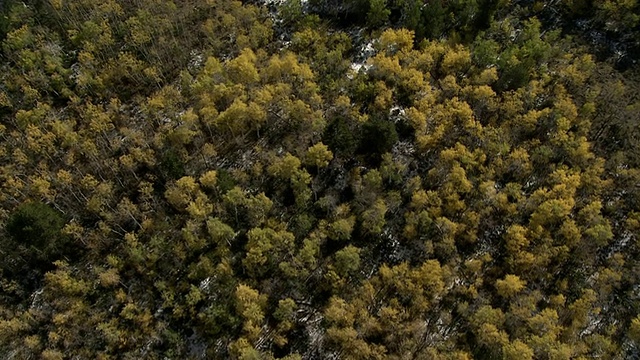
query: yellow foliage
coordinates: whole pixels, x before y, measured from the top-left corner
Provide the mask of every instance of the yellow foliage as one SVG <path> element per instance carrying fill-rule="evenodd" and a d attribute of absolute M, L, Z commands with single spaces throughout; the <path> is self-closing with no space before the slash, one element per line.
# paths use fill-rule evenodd
<path fill-rule="evenodd" d="M 333 154 L 326 145 L 320 142 L 312 146 L 307 149 L 306 160 L 305 158 L 307 164 L 320 168 L 326 167 L 333 158 Z"/>
<path fill-rule="evenodd" d="M 499 295 L 504 297 L 509 298 L 515 295 L 524 289 L 526 281 L 521 280 L 517 275 L 507 274 L 504 279 L 500 279 L 496 281 L 496 288 Z"/>
<path fill-rule="evenodd" d="M 275 159 L 274 161 L 267 169 L 270 175 L 283 179 L 291 179 L 293 175 L 301 166 L 301 162 L 298 158 L 288 152 L 284 157 Z"/>
<path fill-rule="evenodd" d="M 239 56 L 231 60 L 225 64 L 228 77 L 234 82 L 243 84 L 244 85 L 250 85 L 259 81 L 259 74 L 256 66 L 257 58 L 254 52 L 249 48 L 244 48 L 241 52 Z"/>
<path fill-rule="evenodd" d="M 199 179 L 200 184 L 204 187 L 206 188 L 213 189 L 215 186 L 217 182 L 217 172 L 214 170 L 210 170 L 201 175 Z"/>
<path fill-rule="evenodd" d="M 471 64 L 471 55 L 469 50 L 462 45 L 458 45 L 458 46 L 452 49 L 450 48 L 445 54 L 442 61 L 442 67 L 445 73 L 451 74 L 455 74 L 462 73 L 466 72 L 468 68 Z"/>
<path fill-rule="evenodd" d="M 379 46 L 381 50 L 385 52 L 387 56 L 393 55 L 399 53 L 399 55 L 405 55 L 411 51 L 413 47 L 414 37 L 414 32 L 406 29 L 393 30 L 395 29 L 386 29 L 379 38 Z"/>

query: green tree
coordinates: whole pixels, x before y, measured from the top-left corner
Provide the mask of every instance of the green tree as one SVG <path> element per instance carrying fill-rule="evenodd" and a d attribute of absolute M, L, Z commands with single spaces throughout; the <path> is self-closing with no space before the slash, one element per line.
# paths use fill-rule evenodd
<path fill-rule="evenodd" d="M 388 20 L 388 18 L 391 13 L 391 11 L 387 8 L 387 4 L 386 0 L 369 0 L 369 9 L 367 13 L 367 17 L 366 24 L 371 28 L 376 28 L 381 26 L 385 24 Z"/>
<path fill-rule="evenodd" d="M 398 140 L 398 135 L 394 124 L 388 120 L 379 119 L 375 120 L 372 120 L 364 124 L 362 138 L 360 145 L 360 151 L 370 156 L 376 164 L 380 162 L 383 154 L 391 151 L 392 148 Z"/>
<path fill-rule="evenodd" d="M 333 158 L 333 154 L 328 148 L 328 147 L 321 142 L 320 142 L 312 146 L 307 149 L 306 158 L 306 163 L 317 168 L 326 167 Z"/>
<path fill-rule="evenodd" d="M 51 263 L 65 255 L 72 256 L 71 250 L 72 240 L 61 232 L 66 222 L 62 214 L 48 205 L 38 202 L 27 202 L 16 208 L 8 220 L 5 228 L 12 242 L 7 248 L 17 250 L 15 261 L 19 262 L 24 261 L 31 266 L 48 268 Z"/>

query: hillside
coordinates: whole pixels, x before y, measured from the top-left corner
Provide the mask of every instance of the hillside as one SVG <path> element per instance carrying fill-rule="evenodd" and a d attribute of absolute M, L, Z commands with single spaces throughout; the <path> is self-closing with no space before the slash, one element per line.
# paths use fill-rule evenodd
<path fill-rule="evenodd" d="M 224 0 L 10 0 L 0 4 L 0 359 L 506 359 L 634 359 L 640 356 L 640 81 L 638 69 L 640 8 L 635 1 L 359 0 L 289 0 L 265 3 Z"/>

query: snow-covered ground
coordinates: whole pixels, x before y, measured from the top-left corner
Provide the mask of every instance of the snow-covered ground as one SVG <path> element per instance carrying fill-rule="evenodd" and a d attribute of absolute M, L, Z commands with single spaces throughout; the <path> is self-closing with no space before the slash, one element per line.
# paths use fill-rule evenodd
<path fill-rule="evenodd" d="M 359 51 L 353 62 L 351 64 L 351 68 L 352 72 L 347 75 L 351 79 L 358 73 L 362 70 L 368 71 L 372 65 L 366 64 L 367 60 L 372 57 L 375 53 L 374 42 L 370 41 L 361 46 Z"/>

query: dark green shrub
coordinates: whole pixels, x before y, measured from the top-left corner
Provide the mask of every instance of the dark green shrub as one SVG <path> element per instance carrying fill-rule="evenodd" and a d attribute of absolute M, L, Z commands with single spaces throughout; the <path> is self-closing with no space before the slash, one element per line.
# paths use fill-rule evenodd
<path fill-rule="evenodd" d="M 183 162 L 178 153 L 172 149 L 167 149 L 162 155 L 160 166 L 160 170 L 162 178 L 166 181 L 171 180 L 175 180 L 185 176 L 185 171 Z"/>
<path fill-rule="evenodd" d="M 357 141 L 353 131 L 344 119 L 338 118 L 328 126 L 323 137 L 323 143 L 327 144 L 327 145 L 334 154 L 345 155 L 349 155 L 353 154 L 357 147 Z"/>
<path fill-rule="evenodd" d="M 398 135 L 394 123 L 385 119 L 378 118 L 370 121 L 363 125 L 361 142 L 360 145 L 360 152 L 372 158 L 372 160 L 379 161 L 382 155 L 383 154 L 392 150 L 393 146 L 398 140 Z"/>
<path fill-rule="evenodd" d="M 18 251 L 28 263 L 41 262 L 45 262 L 49 263 L 56 260 L 64 253 L 70 242 L 70 238 L 60 232 L 66 222 L 61 213 L 46 204 L 38 202 L 29 202 L 19 206 L 10 217 L 6 225 L 6 230 L 12 240 L 14 247 L 11 251 Z"/>

